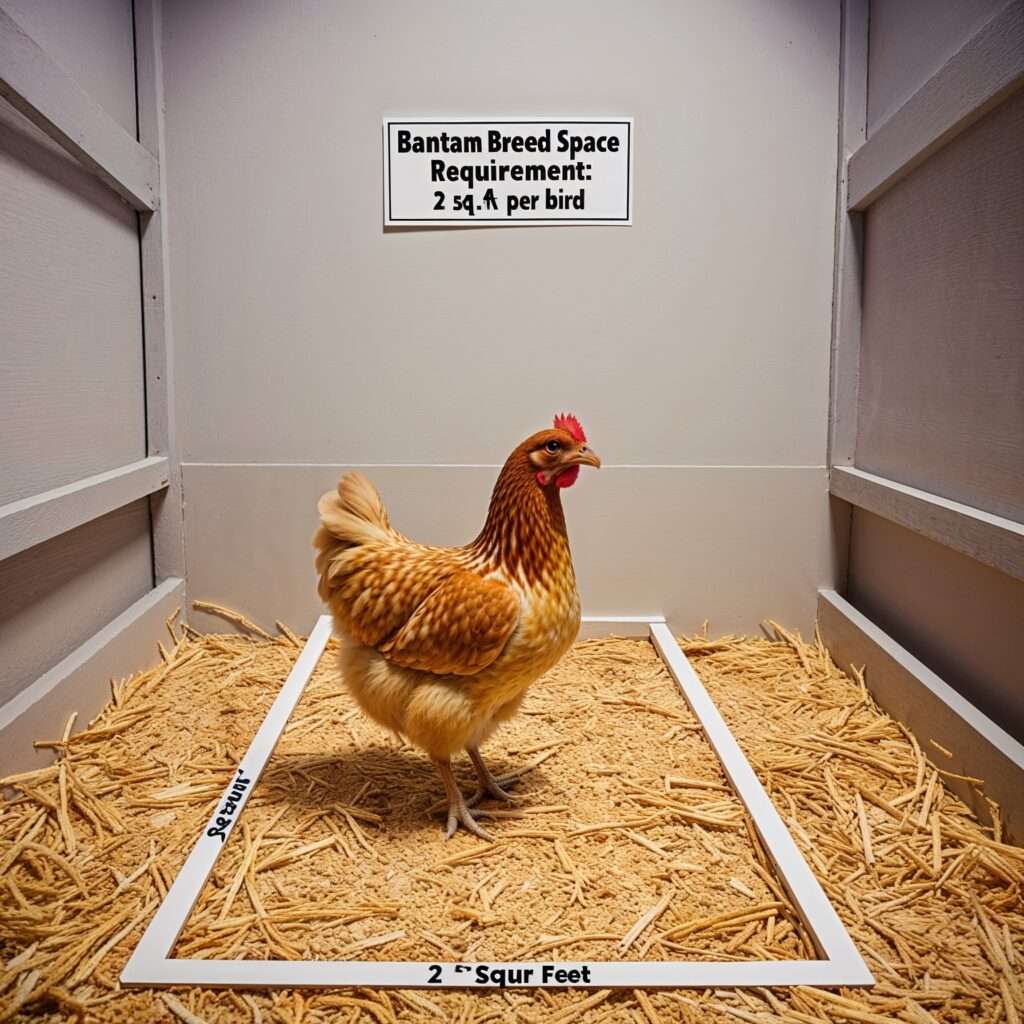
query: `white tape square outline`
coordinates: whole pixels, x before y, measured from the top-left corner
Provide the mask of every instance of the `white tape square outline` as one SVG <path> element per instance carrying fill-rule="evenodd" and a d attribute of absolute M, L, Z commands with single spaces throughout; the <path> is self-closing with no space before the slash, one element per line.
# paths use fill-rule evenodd
<path fill-rule="evenodd" d="M 699 988 L 815 986 L 871 986 L 874 978 L 740 748 L 662 617 L 584 618 L 584 626 L 604 632 L 630 632 L 647 625 L 651 639 L 719 757 L 727 777 L 748 812 L 786 890 L 820 954 L 819 960 L 729 962 L 645 961 L 589 961 L 590 981 L 573 988 Z M 493 988 L 496 983 L 476 981 L 476 973 L 464 963 L 441 963 L 442 982 L 428 984 L 428 962 L 233 960 L 194 960 L 169 957 L 215 864 L 258 781 L 331 636 L 331 616 L 322 615 L 239 765 L 238 776 L 251 780 L 239 797 L 229 786 L 121 974 L 121 983 L 130 986 L 280 987 L 315 988 L 356 986 L 378 988 Z M 565 970 L 583 966 L 583 961 L 489 962 L 491 968 L 515 969 L 551 965 Z M 236 806 L 222 839 L 206 832 L 216 828 L 221 809 L 229 798 Z"/>

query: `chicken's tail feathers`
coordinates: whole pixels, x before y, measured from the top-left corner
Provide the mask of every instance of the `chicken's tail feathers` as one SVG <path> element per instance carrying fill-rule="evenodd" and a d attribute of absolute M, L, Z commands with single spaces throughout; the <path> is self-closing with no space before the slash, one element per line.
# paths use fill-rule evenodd
<path fill-rule="evenodd" d="M 342 477 L 335 489 L 322 495 L 318 503 L 320 525 L 313 538 L 313 545 L 317 550 L 316 567 L 319 578 L 318 589 L 323 600 L 328 603 L 349 558 L 346 552 L 364 545 L 393 541 L 399 536 L 391 527 L 385 507 L 375 487 L 363 474 L 353 471 Z"/>
<path fill-rule="evenodd" d="M 390 540 L 394 538 L 385 506 L 374 485 L 361 472 L 352 471 L 341 478 L 335 490 L 325 493 L 318 502 L 321 528 L 314 540 L 315 545 L 322 549 L 326 546 L 337 549 Z"/>

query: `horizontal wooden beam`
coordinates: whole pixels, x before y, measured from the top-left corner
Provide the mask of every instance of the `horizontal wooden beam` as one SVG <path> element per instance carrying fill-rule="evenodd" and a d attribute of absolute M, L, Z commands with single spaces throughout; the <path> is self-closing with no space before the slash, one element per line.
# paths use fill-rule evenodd
<path fill-rule="evenodd" d="M 850 210 L 865 210 L 887 190 L 1024 84 L 1024 0 L 1014 0 L 963 45 L 959 51 L 889 118 L 851 156 L 848 169 L 849 187 L 847 203 Z"/>
<path fill-rule="evenodd" d="M 168 640 L 164 624 L 184 600 L 184 582 L 171 578 L 154 588 L 0 708 L 0 776 L 47 765 L 52 759 L 52 751 L 34 749 L 33 741 L 59 738 L 69 715 L 78 711 L 77 729 L 84 728 L 110 698 L 109 679 L 124 677 L 159 663 L 158 639 Z"/>
<path fill-rule="evenodd" d="M 31 497 L 0 506 L 0 561 L 132 502 L 168 487 L 169 462 L 166 457 L 154 456 L 59 487 Z"/>
<path fill-rule="evenodd" d="M 845 670 L 865 668 L 865 681 L 873 697 L 889 714 L 912 729 L 927 756 L 947 773 L 941 776 L 943 782 L 984 820 L 990 820 L 990 809 L 970 779 L 983 779 L 985 794 L 999 803 L 1008 833 L 1018 841 L 1024 839 L 1024 747 L 835 591 L 826 589 L 818 591 L 818 629 L 836 664 Z M 953 755 L 948 757 L 929 745 L 931 739 Z"/>
<path fill-rule="evenodd" d="M 83 90 L 4 10 L 0 8 L 0 94 L 35 125 L 138 211 L 152 211 L 156 208 L 159 172 L 157 159 Z"/>
<path fill-rule="evenodd" d="M 830 471 L 830 494 L 851 504 L 898 524 L 1018 579 L 1024 579 L 1024 524 L 852 467 L 836 467 Z"/>

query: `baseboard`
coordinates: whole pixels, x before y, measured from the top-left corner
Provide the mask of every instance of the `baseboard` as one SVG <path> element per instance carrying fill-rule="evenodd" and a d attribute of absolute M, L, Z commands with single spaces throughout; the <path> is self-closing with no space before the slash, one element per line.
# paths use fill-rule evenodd
<path fill-rule="evenodd" d="M 822 638 L 840 668 L 866 667 L 865 680 L 879 706 L 911 729 L 934 764 L 948 772 L 983 780 L 986 795 L 1000 804 L 1005 833 L 1019 843 L 1024 837 L 1024 747 L 832 589 L 821 589 L 818 598 L 818 623 Z M 973 810 L 982 821 L 991 821 L 989 807 L 973 784 L 946 774 L 942 781 Z M 952 753 L 950 758 L 928 743 L 931 739 Z"/>
<path fill-rule="evenodd" d="M 0 776 L 44 766 L 53 759 L 52 751 L 36 750 L 33 745 L 34 740 L 58 738 L 71 712 L 78 711 L 77 725 L 82 728 L 101 710 L 110 697 L 109 679 L 122 678 L 153 665 L 159 660 L 158 640 L 167 638 L 165 621 L 185 600 L 185 582 L 172 577 L 154 588 L 0 708 Z"/>
<path fill-rule="evenodd" d="M 611 636 L 634 638 L 648 638 L 650 634 L 650 623 L 655 622 L 665 622 L 664 617 L 659 614 L 653 614 L 645 616 L 604 616 L 583 614 L 578 639 L 583 640 Z"/>

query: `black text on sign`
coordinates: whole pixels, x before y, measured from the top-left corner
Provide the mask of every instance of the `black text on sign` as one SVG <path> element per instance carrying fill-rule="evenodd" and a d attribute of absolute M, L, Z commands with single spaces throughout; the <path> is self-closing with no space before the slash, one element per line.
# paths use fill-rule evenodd
<path fill-rule="evenodd" d="M 384 121 L 384 225 L 520 224 L 524 223 L 630 225 L 632 220 L 633 119 L 541 121 L 441 121 L 388 119 Z"/>

